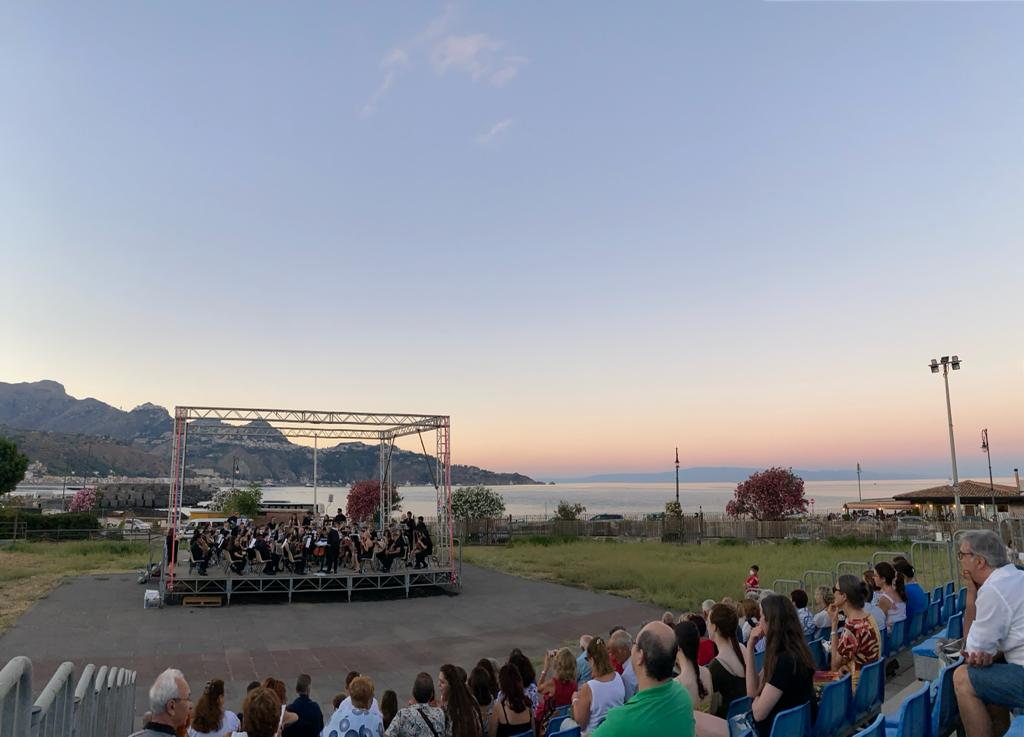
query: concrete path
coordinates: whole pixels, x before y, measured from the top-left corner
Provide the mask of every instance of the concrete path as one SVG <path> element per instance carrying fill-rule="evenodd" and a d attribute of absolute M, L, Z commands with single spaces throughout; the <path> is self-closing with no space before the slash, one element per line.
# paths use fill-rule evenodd
<path fill-rule="evenodd" d="M 74 662 L 77 675 L 88 662 L 138 670 L 137 718 L 146 710 L 148 684 L 165 667 L 178 667 L 185 673 L 196 699 L 207 679 L 222 678 L 227 685 L 226 707 L 238 711 L 248 682 L 271 675 L 284 680 L 290 692 L 299 673 L 312 675 L 314 696 L 329 715 L 331 698 L 344 687 L 344 675 L 354 669 L 373 677 L 378 697 L 385 689 L 397 690 L 401 704 L 407 699 L 415 674 L 424 669 L 435 677 L 440 665 L 449 661 L 470 669 L 480 657 L 495 657 L 502 661 L 515 646 L 536 659 L 547 649 L 569 643 L 583 633 L 605 634 L 618 623 L 635 633 L 641 623 L 660 617 L 662 610 L 620 598 L 520 578 L 465 565 L 463 593 L 352 601 L 331 600 L 278 603 L 259 597 L 233 601 L 231 607 L 207 609 L 143 609 L 143 588 L 131 574 L 73 578 L 34 605 L 0 640 L 0 664 L 17 655 L 28 655 L 33 661 L 36 693 L 64 659 Z"/>

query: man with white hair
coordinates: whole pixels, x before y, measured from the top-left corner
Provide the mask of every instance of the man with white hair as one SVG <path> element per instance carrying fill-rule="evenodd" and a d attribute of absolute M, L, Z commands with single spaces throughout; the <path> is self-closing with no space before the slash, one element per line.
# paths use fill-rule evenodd
<path fill-rule="evenodd" d="M 140 731 L 134 733 L 129 737 L 157 737 L 161 735 L 177 735 L 179 728 L 186 728 L 190 722 L 192 710 L 192 701 L 189 686 L 180 670 L 170 668 L 161 673 L 154 682 L 149 691 L 150 719 Z"/>
<path fill-rule="evenodd" d="M 638 689 L 637 677 L 633 669 L 631 655 L 633 642 L 630 634 L 624 630 L 618 630 L 609 638 L 608 647 L 609 651 L 616 660 L 621 663 L 623 667 L 621 675 L 625 689 L 625 700 L 629 699 Z"/>
<path fill-rule="evenodd" d="M 716 604 L 715 600 L 709 599 L 705 599 L 701 605 L 702 615 L 705 620 L 707 620 L 709 616 L 711 610 Z"/>
<path fill-rule="evenodd" d="M 580 637 L 579 643 L 581 654 L 576 658 L 577 689 L 592 678 L 592 674 L 591 668 L 587 660 L 587 649 L 592 639 L 592 635 L 586 634 Z"/>
<path fill-rule="evenodd" d="M 964 664 L 954 672 L 954 687 L 967 737 L 989 737 L 994 734 L 1002 734 L 1009 725 L 1009 709 L 1024 707 L 1024 573 L 1009 562 L 1004 545 L 999 535 L 989 530 L 972 530 L 962 535 L 957 555 L 966 584 L 967 595 L 964 616 Z"/>

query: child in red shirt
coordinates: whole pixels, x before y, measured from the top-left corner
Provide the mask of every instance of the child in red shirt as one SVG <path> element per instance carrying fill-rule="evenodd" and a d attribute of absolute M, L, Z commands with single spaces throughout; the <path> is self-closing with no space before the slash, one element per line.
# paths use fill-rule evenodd
<path fill-rule="evenodd" d="M 760 588 L 759 581 L 759 567 L 756 565 L 752 565 L 750 569 L 750 573 L 745 582 L 745 589 L 747 592 L 758 589 Z"/>

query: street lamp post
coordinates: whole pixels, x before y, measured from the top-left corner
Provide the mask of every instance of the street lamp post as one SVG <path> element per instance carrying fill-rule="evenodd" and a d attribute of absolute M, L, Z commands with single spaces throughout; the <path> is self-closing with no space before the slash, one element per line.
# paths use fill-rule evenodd
<path fill-rule="evenodd" d="M 678 447 L 676 447 L 675 452 L 675 500 L 678 509 L 679 501 L 679 472 L 680 464 L 678 452 Z"/>
<path fill-rule="evenodd" d="M 994 485 L 991 462 L 991 456 L 987 428 L 982 430 L 982 442 L 981 449 L 985 451 L 987 455 L 989 475 L 990 479 L 990 491 L 992 495 L 993 515 L 994 520 L 997 516 L 997 509 L 994 489 Z"/>
<path fill-rule="evenodd" d="M 859 462 L 857 464 L 858 494 L 858 498 L 861 503 L 863 501 L 862 497 L 861 484 L 861 466 Z"/>
<path fill-rule="evenodd" d="M 958 522 L 961 518 L 961 508 L 957 467 L 956 463 L 955 446 L 951 408 L 948 379 L 949 370 L 960 370 L 961 361 L 957 355 L 945 356 L 938 360 L 932 359 L 929 366 L 933 374 L 939 373 L 941 367 L 945 388 L 952 471 L 952 475 L 955 510 L 955 518 Z"/>

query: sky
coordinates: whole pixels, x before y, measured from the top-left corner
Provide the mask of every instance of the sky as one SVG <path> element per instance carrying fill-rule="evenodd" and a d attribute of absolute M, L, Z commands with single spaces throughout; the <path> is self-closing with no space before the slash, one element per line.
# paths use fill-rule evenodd
<path fill-rule="evenodd" d="M 942 380 L 928 372 L 929 359 L 956 353 L 965 361 L 950 383 L 961 476 L 982 475 L 981 428 L 988 427 L 997 478 L 1024 464 L 1024 86 L 1023 3 L 764 2 L 721 0 L 657 3 L 459 3 L 66 2 L 0 4 L 0 306 L 5 314 L 0 381 L 58 380 L 71 392 L 128 409 L 143 402 L 450 414 L 454 461 L 537 476 L 671 469 L 676 445 L 683 465 L 772 465 L 948 473 L 949 451 Z"/>

